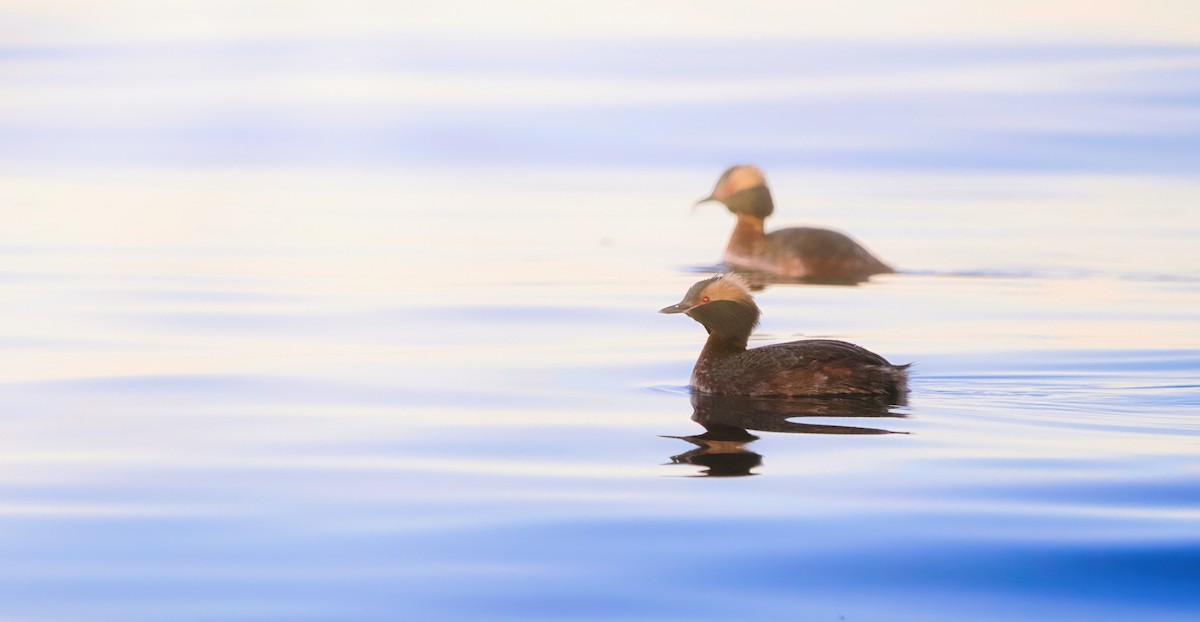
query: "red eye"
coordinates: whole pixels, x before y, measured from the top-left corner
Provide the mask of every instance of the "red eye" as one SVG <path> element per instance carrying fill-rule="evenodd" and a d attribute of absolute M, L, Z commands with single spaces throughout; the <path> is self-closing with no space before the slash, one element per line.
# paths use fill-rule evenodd
<path fill-rule="evenodd" d="M 703 296 L 701 300 L 701 303 L 708 303 L 710 300 L 709 296 Z"/>

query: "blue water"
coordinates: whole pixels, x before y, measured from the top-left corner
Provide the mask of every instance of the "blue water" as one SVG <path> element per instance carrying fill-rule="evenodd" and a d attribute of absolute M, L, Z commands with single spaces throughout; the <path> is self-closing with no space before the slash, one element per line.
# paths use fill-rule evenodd
<path fill-rule="evenodd" d="M 1200 196 L 1200 47 L 1122 43 L 604 40 L 255 34 L 174 42 L 27 40 L 0 48 L 0 293 L 0 620 L 716 620 L 1195 620 L 1200 612 Z M 715 205 L 688 212 L 725 166 L 744 159 L 762 164 L 776 194 L 775 226 L 812 223 L 847 230 L 900 270 L 857 287 L 773 285 L 756 294 L 765 315 L 752 346 L 812 336 L 850 339 L 914 370 L 905 405 L 695 401 L 684 386 L 705 332 L 685 317 L 655 314 L 714 268 L 732 222 Z"/>

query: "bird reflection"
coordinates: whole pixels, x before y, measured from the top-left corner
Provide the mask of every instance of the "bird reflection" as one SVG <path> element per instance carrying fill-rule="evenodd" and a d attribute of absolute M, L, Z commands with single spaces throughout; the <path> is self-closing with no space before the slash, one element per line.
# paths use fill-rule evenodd
<path fill-rule="evenodd" d="M 686 268 L 689 273 L 706 274 L 722 272 L 734 272 L 742 276 L 747 282 L 751 291 L 756 292 L 762 291 L 773 285 L 817 285 L 854 287 L 866 282 L 866 278 L 827 276 L 790 277 L 728 264 L 722 264 L 697 266 Z"/>
<path fill-rule="evenodd" d="M 866 282 L 867 278 L 860 278 L 841 276 L 823 276 L 791 277 L 737 267 L 730 266 L 729 269 L 741 275 L 747 280 L 752 291 L 757 292 L 765 290 L 770 285 L 817 285 L 854 287 Z"/>
<path fill-rule="evenodd" d="M 760 438 L 749 431 L 812 434 L 874 435 L 905 433 L 872 427 L 797 422 L 791 419 L 816 417 L 863 418 L 904 418 L 908 415 L 892 411 L 892 407 L 905 405 L 885 398 L 871 397 L 840 397 L 752 398 L 732 396 L 717 396 L 692 393 L 691 400 L 694 411 L 692 419 L 705 428 L 704 433 L 687 436 L 670 436 L 696 445 L 696 449 L 671 457 L 671 464 L 689 464 L 704 467 L 701 476 L 722 477 L 756 475 L 750 471 L 762 464 L 762 456 L 746 446 Z"/>

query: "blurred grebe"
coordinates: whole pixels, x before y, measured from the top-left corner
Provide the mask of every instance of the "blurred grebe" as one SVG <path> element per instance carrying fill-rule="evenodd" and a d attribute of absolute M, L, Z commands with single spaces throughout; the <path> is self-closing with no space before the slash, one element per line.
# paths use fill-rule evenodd
<path fill-rule="evenodd" d="M 685 313 L 705 327 L 709 336 L 692 372 L 690 383 L 694 390 L 705 394 L 755 396 L 878 395 L 901 398 L 907 390 L 907 365 L 895 366 L 878 355 L 858 346 L 837 340 L 813 339 L 747 349 L 748 338 L 761 316 L 744 278 L 735 274 L 724 274 L 697 282 L 688 291 L 681 302 L 661 309 L 660 313 Z"/>
<path fill-rule="evenodd" d="M 761 271 L 786 277 L 819 280 L 860 282 L 875 274 L 892 273 L 893 269 L 876 258 L 862 246 L 842 233 L 825 229 L 806 227 L 785 228 L 765 234 L 763 221 L 773 213 L 773 200 L 762 172 L 753 165 L 738 165 L 730 168 L 722 174 L 710 195 L 698 202 L 717 201 L 726 206 L 738 219 L 724 253 L 723 261 L 733 267 Z"/>

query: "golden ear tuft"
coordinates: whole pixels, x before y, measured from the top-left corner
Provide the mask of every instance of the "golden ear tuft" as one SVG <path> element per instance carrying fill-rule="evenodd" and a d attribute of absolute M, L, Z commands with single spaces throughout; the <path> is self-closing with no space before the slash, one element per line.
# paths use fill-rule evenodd
<path fill-rule="evenodd" d="M 732 168 L 728 171 L 728 181 L 733 190 L 740 190 L 760 185 L 765 185 L 766 181 L 762 171 L 755 166 L 751 165 L 739 165 Z"/>
<path fill-rule="evenodd" d="M 742 276 L 732 272 L 727 272 L 719 275 L 705 290 L 713 300 L 726 300 L 748 302 L 753 301 L 748 281 Z"/>
<path fill-rule="evenodd" d="M 749 293 L 750 289 L 749 281 L 742 275 L 735 272 L 727 272 L 719 275 L 719 279 L 733 284 Z"/>

